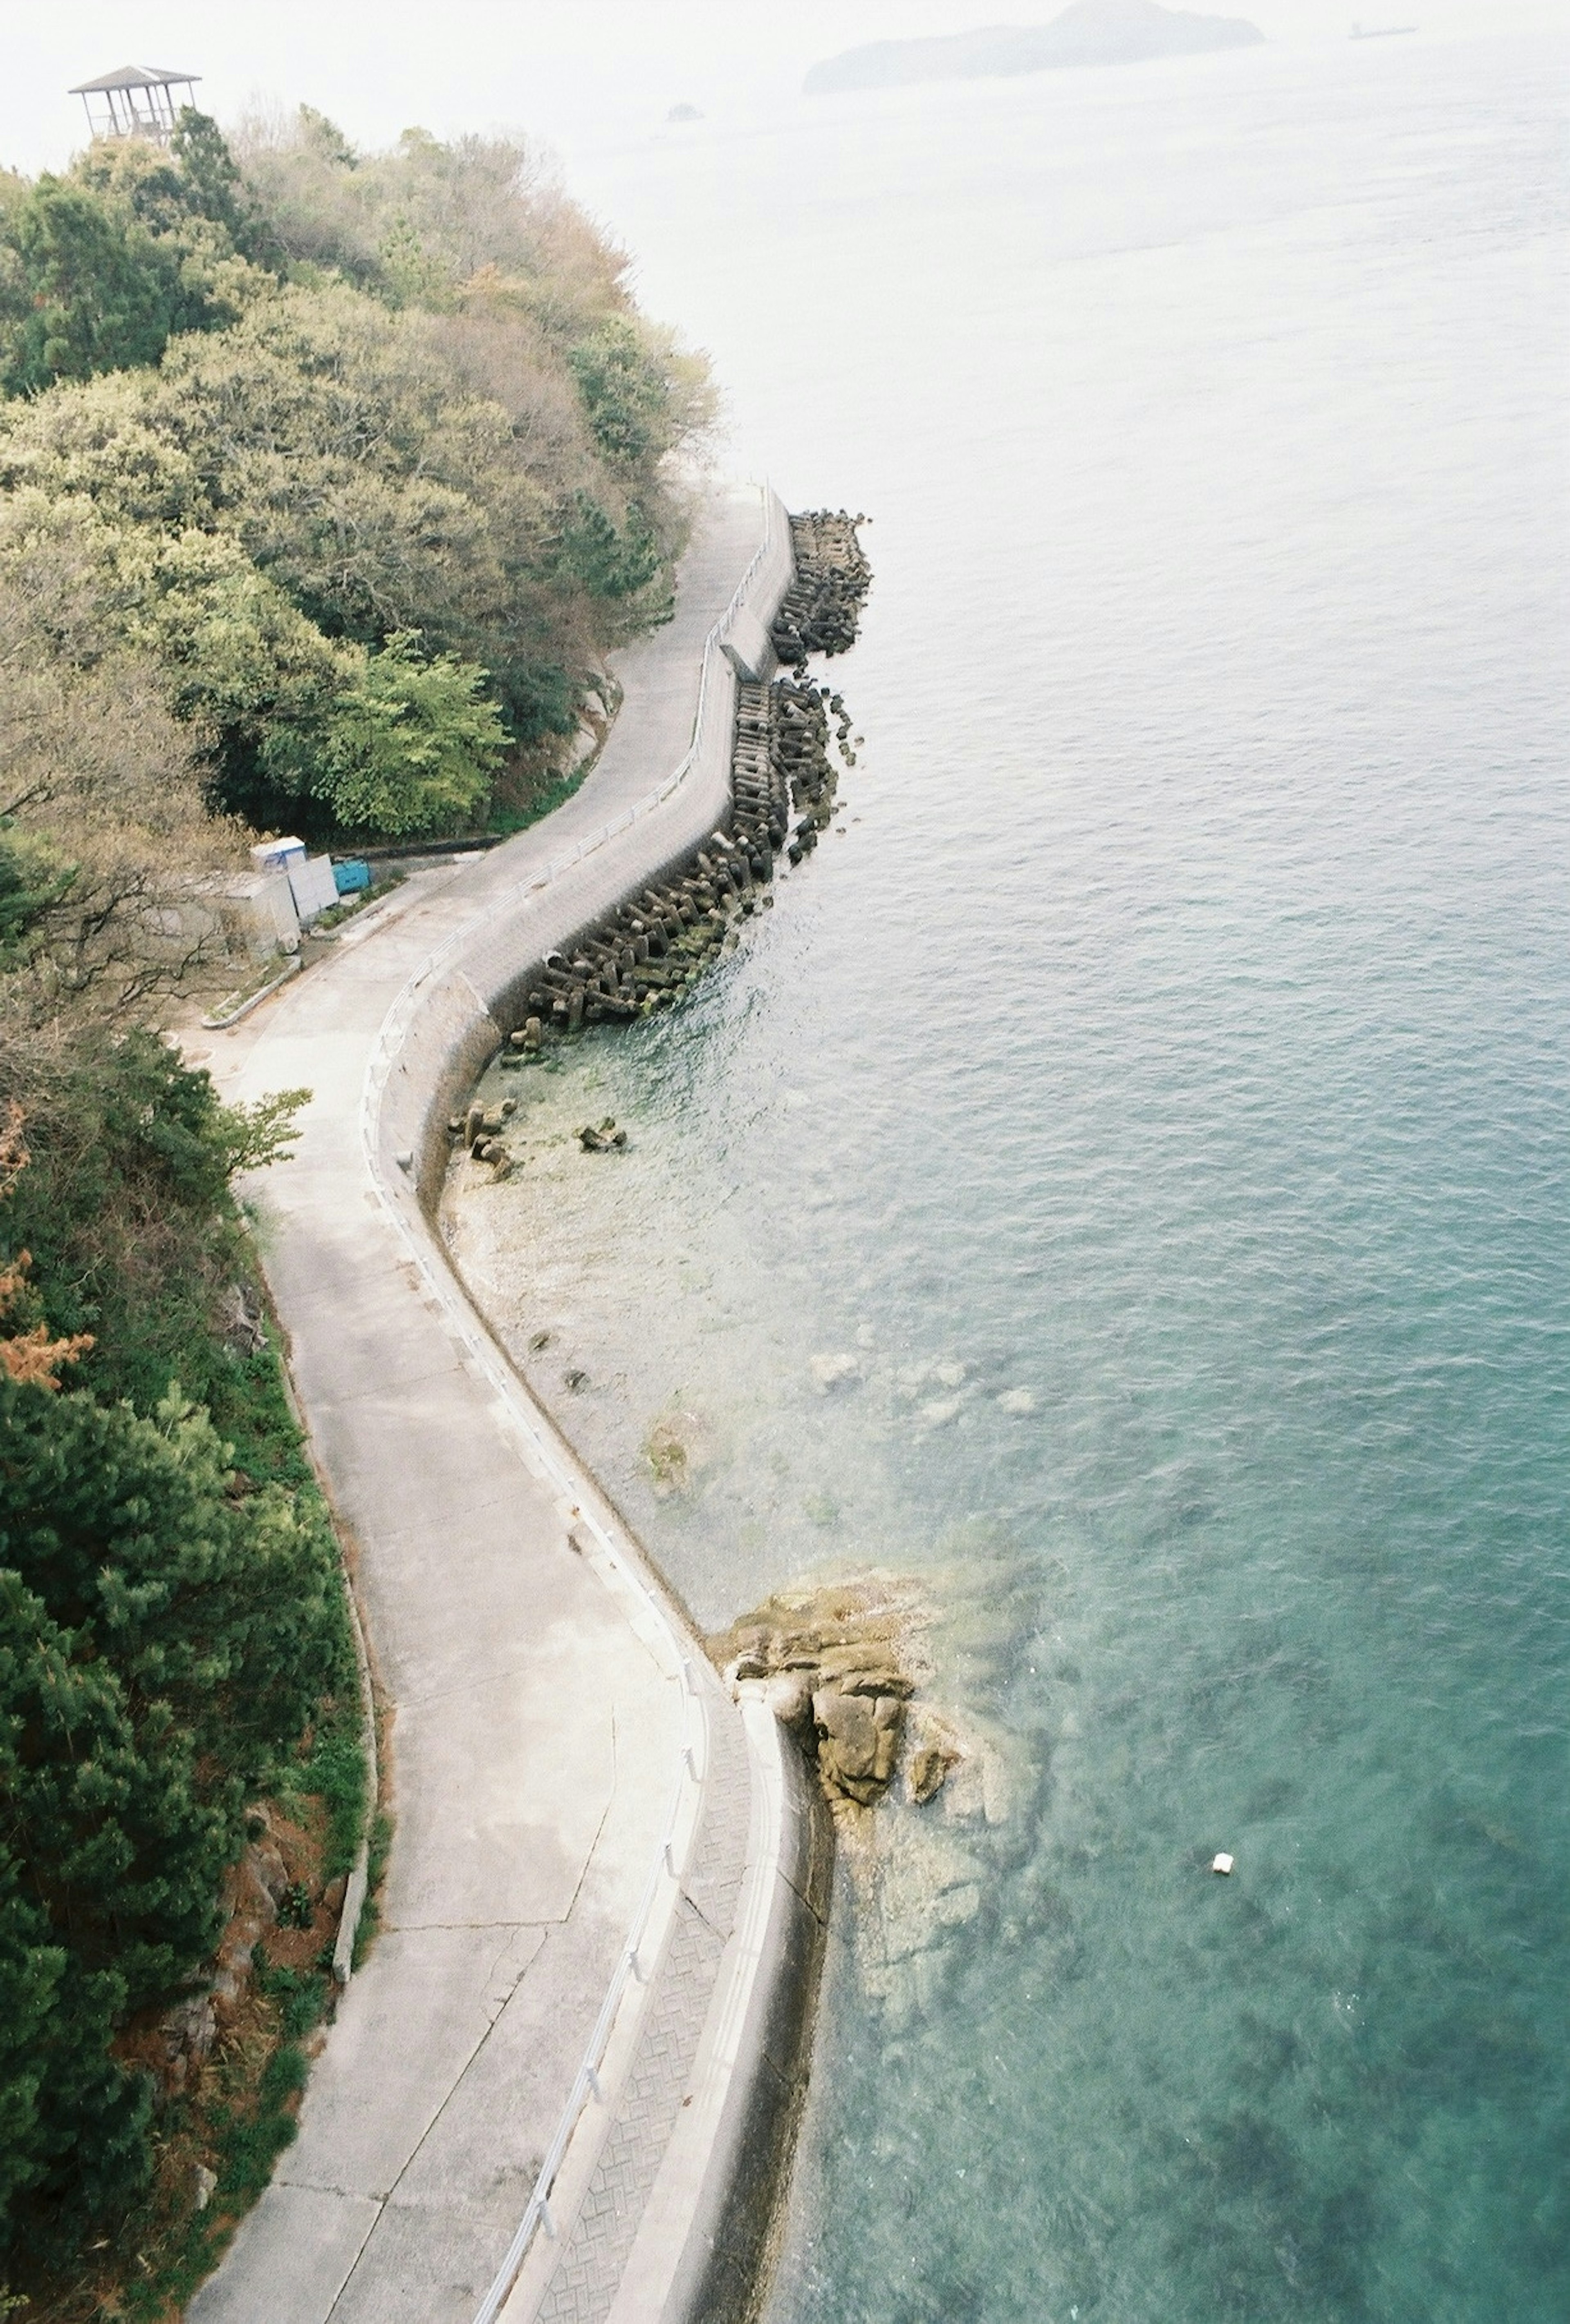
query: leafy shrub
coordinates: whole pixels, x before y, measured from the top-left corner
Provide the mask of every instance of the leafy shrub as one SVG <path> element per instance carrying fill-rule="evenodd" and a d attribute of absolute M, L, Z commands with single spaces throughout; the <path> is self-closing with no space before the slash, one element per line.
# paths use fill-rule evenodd
<path fill-rule="evenodd" d="M 339 828 L 401 837 L 460 828 L 473 820 L 488 798 L 491 774 L 504 754 L 506 733 L 498 707 L 482 696 L 485 672 L 449 655 L 424 658 L 415 632 L 401 632 L 365 660 L 360 675 L 337 696 L 319 734 L 281 735 L 265 755 L 269 770 L 291 775 L 307 794 L 327 803 Z"/>
<path fill-rule="evenodd" d="M 242 1465 L 252 1462 L 252 1436 L 267 1443 L 288 1426 L 286 1412 L 252 1410 L 249 1370 L 214 1332 L 226 1289 L 252 1263 L 227 1185 L 234 1170 L 263 1166 L 286 1148 L 291 1113 L 305 1093 L 290 1092 L 249 1111 L 223 1107 L 207 1074 L 188 1068 L 166 1044 L 145 1028 L 80 1030 L 67 1047 L 49 1038 L 0 1040 L 0 1084 L 25 1106 L 28 1160 L 0 1213 L 0 1239 L 12 1250 L 31 1252 L 39 1319 L 60 1337 L 90 1333 L 95 1343 L 78 1369 L 82 1384 L 102 1398 L 128 1398 L 145 1415 L 156 1409 L 178 1375 L 189 1393 L 212 1407 L 226 1435 L 238 1439 Z"/>
<path fill-rule="evenodd" d="M 0 1353 L 14 1348 L 33 1314 L 45 1341 L 53 1314 L 93 1316 L 93 1343 L 54 1342 L 51 1365 L 20 1379 L 0 1360 L 0 2239 L 23 2232 L 32 2253 L 67 2252 L 91 2220 L 125 2211 L 151 2169 L 152 2088 L 115 2051 L 132 2015 L 173 1997 L 211 1950 L 223 1917 L 222 1877 L 244 1844 L 245 1798 L 316 1777 L 299 1754 L 308 1732 L 328 1758 L 332 1850 L 342 1857 L 365 1791 L 349 1747 L 358 1696 L 335 1540 L 291 1424 L 271 1351 L 237 1360 L 215 1329 L 215 1293 L 245 1255 L 228 1178 L 283 1151 L 300 1093 L 236 1111 L 148 1031 L 77 1030 L 63 1054 L 38 1037 L 0 1047 L 4 1081 L 28 1093 L 28 1113 L 13 1099 L 0 1141 L 0 1278 L 26 1284 L 27 1300 L 0 1299 Z M 237 1446 L 170 1379 L 177 1360 L 207 1375 L 237 1425 Z"/>

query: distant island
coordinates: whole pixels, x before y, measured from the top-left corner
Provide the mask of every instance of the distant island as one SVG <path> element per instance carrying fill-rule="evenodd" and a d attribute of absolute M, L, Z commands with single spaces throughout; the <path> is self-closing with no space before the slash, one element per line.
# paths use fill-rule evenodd
<path fill-rule="evenodd" d="M 890 87 L 938 79 L 1013 76 L 1053 69 L 1139 61 L 1158 57 L 1229 49 L 1261 43 L 1265 36 L 1250 22 L 1167 9 L 1153 0 L 1078 0 L 1046 26 L 992 26 L 956 35 L 876 42 L 854 48 L 812 66 L 804 81 L 805 94 Z"/>

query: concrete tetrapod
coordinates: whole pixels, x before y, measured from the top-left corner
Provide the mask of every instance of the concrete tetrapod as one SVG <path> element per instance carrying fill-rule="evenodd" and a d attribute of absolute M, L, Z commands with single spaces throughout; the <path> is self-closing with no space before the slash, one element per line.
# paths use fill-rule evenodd
<path fill-rule="evenodd" d="M 393 910 L 206 1053 L 226 1094 L 310 1086 L 296 1158 L 257 1187 L 263 1257 L 315 1450 L 356 1554 L 357 1590 L 387 1702 L 394 1836 L 378 1943 L 349 1987 L 304 2097 L 298 2139 L 189 2313 L 193 2324 L 470 2324 L 480 2312 L 555 2319 L 726 2317 L 745 2312 L 769 2190 L 747 2168 L 771 2163 L 791 2110 L 827 1900 L 820 1817 L 765 1711 L 736 1710 L 624 1526 L 513 1373 L 448 1268 L 420 1200 L 440 1175 L 449 1108 L 511 1027 L 510 995 L 547 952 L 676 860 L 718 821 L 727 797 L 736 677 L 720 645 L 738 611 L 766 630 L 791 575 L 789 530 L 776 502 L 750 489 L 716 502 L 684 561 L 673 623 L 617 659 L 623 706 L 596 768 L 566 807 L 499 850 L 413 876 Z"/>

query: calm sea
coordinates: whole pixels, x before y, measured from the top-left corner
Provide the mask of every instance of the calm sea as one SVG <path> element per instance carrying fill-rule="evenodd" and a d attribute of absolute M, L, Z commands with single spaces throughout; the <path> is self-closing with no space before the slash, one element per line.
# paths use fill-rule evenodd
<path fill-rule="evenodd" d="M 1570 942 L 1567 937 L 1565 51 L 1404 41 L 782 104 L 771 128 L 711 121 L 574 164 L 574 180 L 640 254 L 644 300 L 714 352 L 742 449 L 795 503 L 866 508 L 877 584 L 857 652 L 834 668 L 865 740 L 832 834 L 689 1008 L 534 1077 L 524 1167 L 465 1213 L 468 1263 L 537 1382 L 703 1619 L 719 1622 L 799 1573 L 875 1563 L 923 1576 L 937 1610 L 934 1694 L 970 1724 L 987 1763 L 985 1812 L 883 1810 L 874 1860 L 841 1882 L 815 2080 L 771 2324 L 1209 2324 L 1217 2318 L 1560 2324 L 1570 2312 Z M 690 1484 L 661 1497 L 642 1448 L 660 1421 L 688 1446 Z M 609 1111 L 633 1131 L 626 1157 L 584 1158 L 567 1132 Z"/>

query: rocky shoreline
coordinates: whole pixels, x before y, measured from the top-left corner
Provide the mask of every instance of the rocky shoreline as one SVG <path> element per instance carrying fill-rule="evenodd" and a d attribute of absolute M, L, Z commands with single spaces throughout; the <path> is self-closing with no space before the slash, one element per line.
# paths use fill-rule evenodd
<path fill-rule="evenodd" d="M 809 654 L 817 650 L 830 656 L 848 650 L 855 642 L 862 607 L 871 588 L 871 567 L 858 537 L 859 527 L 870 521 L 860 512 L 854 518 L 843 511 L 809 512 L 790 517 L 796 576 L 782 600 L 771 627 L 771 643 L 781 665 L 802 672 Z"/>
<path fill-rule="evenodd" d="M 595 1023 L 631 1021 L 677 1003 L 715 961 L 734 947 L 742 921 L 772 904 L 771 882 L 781 853 L 793 868 L 810 853 L 835 814 L 841 766 L 855 763 L 852 722 L 840 694 L 806 676 L 808 655 L 842 653 L 854 643 L 872 572 L 855 533 L 865 517 L 818 511 L 790 518 L 796 576 L 772 623 L 771 651 L 791 674 L 739 679 L 732 753 L 729 829 L 718 828 L 684 861 L 543 958 L 526 983 L 524 1022 L 510 1034 L 503 1066 L 522 1067 L 552 1043 Z M 504 1133 L 511 1105 L 490 1110 L 473 1104 L 448 1120 L 449 1136 L 500 1172 L 511 1166 Z M 602 1128 L 583 1133 L 588 1151 L 617 1141 Z"/>
<path fill-rule="evenodd" d="M 900 1775 L 906 1803 L 919 1807 L 934 1798 L 969 1753 L 956 1728 L 917 1697 L 932 1669 L 921 1641 L 930 1618 L 912 1582 L 899 1576 L 871 1574 L 780 1592 L 706 1643 L 733 1694 L 757 1688 L 778 1721 L 792 1734 L 811 1765 L 837 1821 L 853 1826 L 858 1812 L 876 1806 Z"/>
<path fill-rule="evenodd" d="M 777 2045 L 752 2086 L 779 2102 L 771 2140 L 748 2132 L 733 2153 L 751 2229 L 759 2231 L 790 2172 L 791 2139 L 805 2096 L 818 1964 L 834 1885 L 854 1989 L 896 2043 L 916 2025 L 964 1962 L 996 1893 L 996 1867 L 1020 1842 L 1019 1800 L 1031 1780 L 1004 1731 L 971 1704 L 974 1643 L 952 1606 L 970 1602 L 941 1567 L 924 1580 L 851 1565 L 826 1582 L 805 1542 L 808 1577 L 704 1642 L 754 1741 L 766 1730 L 794 1798 L 790 1828 L 816 1828 L 810 1879 L 784 1872 L 810 1909 L 808 1933 L 759 1974 L 770 2010 L 793 2010 L 789 2072 Z M 579 1440 L 568 1410 L 584 1396 L 585 1458 L 646 1463 L 657 1499 L 695 1489 L 727 1456 L 723 1420 L 676 1397 L 645 1416 L 638 1395 L 655 1350 L 620 1340 L 591 1349 L 550 1262 L 517 1275 L 516 1255 L 578 1213 L 574 1186 L 587 1170 L 597 1259 L 615 1270 L 626 1248 L 604 1204 L 633 1197 L 610 1109 L 628 1123 L 632 1180 L 647 1185 L 639 1152 L 659 1166 L 652 1124 L 639 1125 L 638 1061 L 618 1043 L 574 1044 L 564 1020 L 527 1001 L 546 982 L 520 945 L 472 1067 L 490 1059 L 472 1102 L 485 1110 L 448 1117 L 456 1148 L 442 1215 L 448 1247 L 513 1361 Z M 703 835 L 682 856 L 645 852 L 644 886 L 603 882 L 599 915 L 578 923 L 605 950 L 598 961 L 577 935 L 558 953 L 580 992 L 578 1023 L 628 1021 L 670 1007 L 773 893 L 752 862 L 782 872 L 780 857 L 845 815 L 836 789 L 858 742 L 843 703 L 795 664 L 773 683 L 739 669 L 729 645 L 703 808 L 686 826 Z M 793 655 L 835 624 L 843 590 L 864 581 L 843 566 L 793 598 L 782 576 L 772 642 Z M 663 959 L 683 980 L 662 1001 L 637 994 L 635 940 L 654 900 L 672 906 L 689 946 Z M 919 1419 L 937 1427 L 957 1412 L 963 1366 L 906 1367 L 891 1390 L 901 1413 L 927 1390 Z M 803 1351 L 801 1362 L 825 1395 L 867 1376 L 865 1358 Z M 652 1215 L 636 1246 L 657 1279 L 671 1259 Z M 763 627 L 737 624 L 747 662 L 763 652 Z M 748 2263 L 749 2285 L 766 2280 L 767 2264 Z M 750 915 L 737 856 L 753 875 Z M 715 2185 L 731 2184 L 729 2163 L 716 2165 Z"/>
<path fill-rule="evenodd" d="M 853 725 L 841 695 L 807 677 L 807 655 L 844 651 L 853 643 L 872 575 L 856 534 L 865 517 L 822 512 L 790 517 L 795 574 L 771 625 L 771 647 L 790 674 L 738 680 L 732 747 L 730 820 L 670 874 L 642 889 L 546 958 L 525 982 L 527 1014 L 496 1062 L 506 1071 L 523 1067 L 590 1023 L 630 1021 L 673 1005 L 738 938 L 741 921 L 774 901 L 770 887 L 781 852 L 794 867 L 805 859 L 834 816 L 841 764 L 854 764 Z M 799 1747 L 845 1837 L 854 1839 L 865 1815 L 893 1789 L 913 1808 L 933 1801 L 956 1770 L 976 1775 L 993 1755 L 919 1696 L 933 1671 L 921 1640 L 932 1618 L 910 1581 L 879 1573 L 806 1585 L 777 1595 L 704 1644 L 733 1696 L 758 1693 Z M 477 1095 L 447 1126 L 457 1148 L 504 1178 L 517 1157 L 508 1133 L 525 1120 L 513 1095 L 488 1105 Z M 576 1133 L 585 1153 L 623 1149 L 628 1134 L 608 1117 Z M 645 1448 L 657 1474 L 685 1468 L 685 1447 L 674 1434 Z"/>
<path fill-rule="evenodd" d="M 571 1054 L 574 1038 L 587 1025 L 632 1022 L 675 1006 L 740 938 L 745 920 L 772 905 L 776 871 L 802 864 L 834 818 L 841 777 L 859 742 L 842 696 L 807 674 L 808 654 L 843 652 L 853 643 L 871 576 L 849 514 L 820 512 L 790 519 L 793 572 L 768 631 L 740 622 L 723 650 L 735 675 L 721 699 L 734 704 L 727 752 L 721 723 L 708 767 L 716 828 L 543 956 L 522 954 L 500 1007 L 492 1001 L 488 1074 L 446 1122 L 460 1179 L 470 1159 L 503 1180 L 528 1151 L 534 1067 Z M 764 2249 L 804 2098 L 818 1970 L 826 1936 L 834 1822 L 864 1816 L 897 1771 L 930 1798 L 958 1756 L 914 1698 L 924 1664 L 909 1645 L 893 1655 L 873 1637 L 882 1618 L 871 1602 L 854 1610 L 841 1591 L 836 1611 L 819 1608 L 813 1626 L 818 1655 L 804 1708 L 824 1717 L 764 1717 L 749 1681 L 736 1697 L 751 1743 L 755 1802 L 761 1769 L 774 1766 L 774 1838 L 764 1808 L 762 1855 L 731 1974 L 752 1997 L 739 2067 L 706 2171 L 692 2251 L 714 2236 L 699 2286 L 687 2283 L 690 2251 L 670 2313 L 751 2314 L 769 2269 Z M 627 1139 L 609 1118 L 577 1130 L 572 1142 L 591 1155 L 617 1151 Z M 799 1692 L 801 1673 L 778 1674 Z"/>

